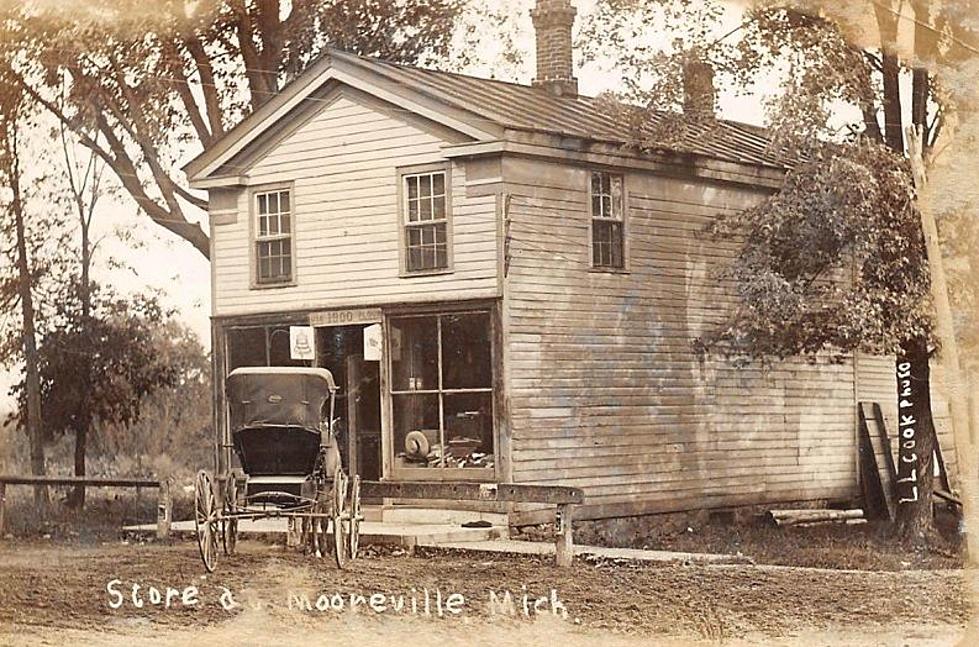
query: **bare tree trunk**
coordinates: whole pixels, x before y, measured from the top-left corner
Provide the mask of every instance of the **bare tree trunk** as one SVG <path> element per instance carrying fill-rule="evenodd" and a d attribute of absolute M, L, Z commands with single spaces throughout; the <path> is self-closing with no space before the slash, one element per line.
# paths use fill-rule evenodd
<path fill-rule="evenodd" d="M 16 262 L 19 280 L 18 290 L 22 309 L 22 341 L 24 354 L 26 385 L 26 428 L 30 446 L 30 458 L 32 474 L 41 476 L 46 472 L 41 412 L 40 379 L 38 365 L 39 358 L 37 348 L 30 266 L 27 249 L 22 196 L 20 190 L 20 179 L 19 154 L 16 136 L 12 126 L 4 139 L 5 155 L 7 159 L 7 172 L 13 196 L 11 208 L 15 221 L 17 258 Z M 35 486 L 34 493 L 35 505 L 43 509 L 49 502 L 49 494 L 46 485 Z"/>

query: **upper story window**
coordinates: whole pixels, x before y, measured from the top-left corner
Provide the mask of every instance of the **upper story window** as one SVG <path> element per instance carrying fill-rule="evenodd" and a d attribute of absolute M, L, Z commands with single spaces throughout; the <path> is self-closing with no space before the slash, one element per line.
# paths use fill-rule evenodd
<path fill-rule="evenodd" d="M 283 189 L 256 193 L 254 196 L 257 221 L 255 240 L 256 252 L 257 283 L 262 285 L 288 283 L 293 279 L 293 259 L 291 203 L 290 191 Z"/>
<path fill-rule="evenodd" d="M 623 193 L 623 176 L 594 170 L 591 174 L 590 192 L 591 196 L 592 248 L 592 264 L 594 268 L 609 269 L 624 269 L 624 216 Z"/>
<path fill-rule="evenodd" d="M 444 270 L 449 268 L 448 224 L 450 205 L 447 192 L 448 174 L 445 170 L 427 172 L 402 174 L 404 246 L 405 270 L 409 273 Z"/>

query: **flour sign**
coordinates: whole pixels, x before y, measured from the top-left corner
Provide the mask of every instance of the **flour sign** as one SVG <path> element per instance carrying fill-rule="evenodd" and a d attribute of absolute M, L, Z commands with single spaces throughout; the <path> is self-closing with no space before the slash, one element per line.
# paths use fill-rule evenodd
<path fill-rule="evenodd" d="M 290 326 L 290 356 L 292 360 L 312 360 L 315 358 L 314 337 L 314 329 L 310 326 Z"/>

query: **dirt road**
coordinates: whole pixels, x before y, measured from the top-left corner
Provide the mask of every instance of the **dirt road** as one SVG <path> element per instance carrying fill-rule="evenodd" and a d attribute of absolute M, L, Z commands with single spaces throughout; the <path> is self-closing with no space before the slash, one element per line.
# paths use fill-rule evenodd
<path fill-rule="evenodd" d="M 970 614 L 959 571 L 838 572 L 770 567 L 645 566 L 580 563 L 570 570 L 556 570 L 548 561 L 474 554 L 375 555 L 359 560 L 341 572 L 328 559 L 317 562 L 290 549 L 243 541 L 239 555 L 222 560 L 215 575 L 204 576 L 193 542 L 141 546 L 116 544 L 93 547 L 0 542 L 0 644 L 269 644 L 269 636 L 285 644 L 324 644 L 331 635 L 341 644 L 382 645 L 411 636 L 413 644 L 591 644 L 601 638 L 605 644 L 647 644 L 651 635 L 661 644 L 698 642 L 861 645 L 950 644 Z"/>

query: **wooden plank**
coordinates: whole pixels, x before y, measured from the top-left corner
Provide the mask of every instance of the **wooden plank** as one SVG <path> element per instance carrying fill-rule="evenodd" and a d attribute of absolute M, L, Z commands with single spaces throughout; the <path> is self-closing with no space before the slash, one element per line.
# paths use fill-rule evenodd
<path fill-rule="evenodd" d="M 50 485 L 80 485 L 98 487 L 159 487 L 160 481 L 151 479 L 139 478 L 109 477 L 96 477 L 56 476 L 47 475 L 35 476 L 0 475 L 0 483 L 23 485 L 45 484 Z"/>
<path fill-rule="evenodd" d="M 530 502 L 554 504 L 580 504 L 585 500 L 582 489 L 573 487 L 514 484 L 404 481 L 400 482 L 374 481 L 363 481 L 361 485 L 362 496 L 376 498 L 420 499 L 513 502 Z"/>
<path fill-rule="evenodd" d="M 557 508 L 555 520 L 555 553 L 556 565 L 560 567 L 568 567 L 572 566 L 574 557 L 574 550 L 572 530 L 573 504 L 559 504 Z"/>
<path fill-rule="evenodd" d="M 157 530 L 156 534 L 158 539 L 165 539 L 169 537 L 172 519 L 172 499 L 169 479 L 159 482 L 157 513 Z"/>

